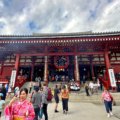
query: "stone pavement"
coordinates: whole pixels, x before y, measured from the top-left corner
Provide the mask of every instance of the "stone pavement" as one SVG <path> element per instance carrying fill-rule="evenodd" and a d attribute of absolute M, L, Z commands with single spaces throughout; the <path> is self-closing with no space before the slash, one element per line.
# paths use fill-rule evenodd
<path fill-rule="evenodd" d="M 74 102 L 69 102 L 69 111 L 67 115 L 65 114 L 63 114 L 62 108 L 62 104 L 60 101 L 59 105 L 59 109 L 58 107 L 59 113 L 54 113 L 54 109 L 55 103 L 53 102 L 51 103 L 49 103 L 48 108 L 48 112 L 49 120 L 119 120 L 120 118 L 120 106 L 113 106 L 113 114 L 115 115 L 111 116 L 113 117 L 107 118 L 107 113 L 106 115 L 105 109 L 103 105 L 101 105 L 90 103 Z M 1 120 L 5 120 L 2 116 Z"/>
<path fill-rule="evenodd" d="M 114 106 L 113 109 L 113 114 L 115 115 L 111 116 L 113 117 L 107 118 L 107 113 L 106 115 L 105 109 L 103 105 L 98 105 L 90 103 L 74 102 L 69 102 L 69 111 L 67 115 L 63 114 L 62 109 L 62 105 L 63 104 L 59 103 L 59 113 L 54 113 L 54 103 L 50 103 L 48 106 L 49 120 L 108 120 L 110 119 L 115 120 L 119 120 L 120 118 L 120 107 L 118 106 Z"/>

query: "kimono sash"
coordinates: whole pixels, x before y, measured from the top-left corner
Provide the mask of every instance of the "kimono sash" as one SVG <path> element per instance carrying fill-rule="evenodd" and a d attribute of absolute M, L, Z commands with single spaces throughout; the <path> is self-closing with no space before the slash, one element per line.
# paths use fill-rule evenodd
<path fill-rule="evenodd" d="M 15 115 L 13 116 L 13 120 L 25 120 L 25 116 L 21 116 Z"/>

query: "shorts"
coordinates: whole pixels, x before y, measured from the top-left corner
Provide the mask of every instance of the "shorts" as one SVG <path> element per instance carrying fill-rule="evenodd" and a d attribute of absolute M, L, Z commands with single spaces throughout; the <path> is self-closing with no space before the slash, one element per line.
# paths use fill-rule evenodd
<path fill-rule="evenodd" d="M 59 103 L 59 97 L 55 97 L 55 102 L 58 103 Z"/>

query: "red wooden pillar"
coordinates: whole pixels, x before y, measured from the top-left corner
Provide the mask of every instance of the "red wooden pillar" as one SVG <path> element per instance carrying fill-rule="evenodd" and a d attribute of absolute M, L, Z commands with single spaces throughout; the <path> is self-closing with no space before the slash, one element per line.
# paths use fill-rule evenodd
<path fill-rule="evenodd" d="M 92 74 L 92 78 L 95 78 L 94 73 L 94 67 L 92 62 L 91 66 Z"/>
<path fill-rule="evenodd" d="M 18 74 L 19 67 L 20 61 L 20 54 L 16 54 L 16 56 L 15 67 L 14 67 L 16 71 L 16 75 L 15 84 L 16 86 L 16 82 Z"/>
<path fill-rule="evenodd" d="M 48 83 L 48 56 L 45 56 L 44 67 L 44 82 Z"/>
<path fill-rule="evenodd" d="M 95 75 L 94 77 L 94 71 L 93 60 L 93 58 L 94 60 L 93 55 L 89 55 L 88 58 L 90 62 L 90 68 L 92 76 L 93 81 L 94 79 Z"/>
<path fill-rule="evenodd" d="M 36 57 L 34 56 L 32 56 L 31 61 L 32 61 L 31 70 L 31 80 L 32 82 L 34 71 L 34 69 Z"/>
<path fill-rule="evenodd" d="M 31 80 L 32 82 L 34 71 L 34 62 L 32 62 L 31 69 Z"/>
<path fill-rule="evenodd" d="M 4 61 L 1 61 L 1 63 L 0 74 L 2 76 L 3 69 Z"/>
<path fill-rule="evenodd" d="M 75 81 L 80 84 L 79 69 L 78 58 L 78 56 L 74 56 L 74 61 L 75 65 L 74 63 L 74 69 Z"/>
<path fill-rule="evenodd" d="M 111 87 L 110 80 L 110 79 L 108 71 L 110 67 L 110 62 L 108 54 L 108 51 L 105 51 L 104 57 L 105 59 L 106 71 L 106 81 L 107 79 L 106 83 L 107 81 L 107 86 L 106 86 L 109 90 L 110 85 Z"/>

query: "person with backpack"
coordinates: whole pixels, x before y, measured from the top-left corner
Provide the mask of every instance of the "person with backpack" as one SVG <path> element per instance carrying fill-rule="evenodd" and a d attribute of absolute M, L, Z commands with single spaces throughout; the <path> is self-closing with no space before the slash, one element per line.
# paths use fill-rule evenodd
<path fill-rule="evenodd" d="M 35 89 L 35 91 L 32 97 L 31 101 L 33 105 L 35 113 L 35 117 L 34 120 L 38 120 L 38 117 L 40 109 L 42 106 L 41 107 L 42 101 L 42 93 L 39 92 L 39 87 L 35 87 L 34 91 Z"/>
<path fill-rule="evenodd" d="M 106 109 L 107 115 L 107 117 L 109 117 L 113 115 L 112 110 L 112 105 L 113 97 L 107 88 L 104 88 L 104 90 L 102 94 L 102 100 Z"/>

